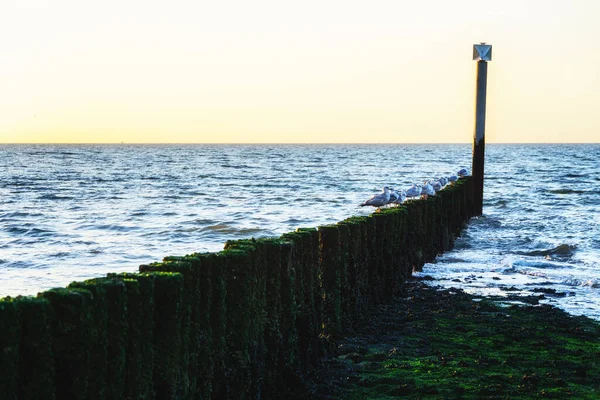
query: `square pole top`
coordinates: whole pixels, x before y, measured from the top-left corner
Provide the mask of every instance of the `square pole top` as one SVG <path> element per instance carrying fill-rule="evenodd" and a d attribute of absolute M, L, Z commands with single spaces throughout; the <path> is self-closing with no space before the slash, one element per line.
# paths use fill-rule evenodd
<path fill-rule="evenodd" d="M 484 42 L 479 43 L 481 44 L 474 44 L 473 47 L 473 60 L 478 61 L 491 61 L 492 59 L 492 45 L 487 44 Z"/>

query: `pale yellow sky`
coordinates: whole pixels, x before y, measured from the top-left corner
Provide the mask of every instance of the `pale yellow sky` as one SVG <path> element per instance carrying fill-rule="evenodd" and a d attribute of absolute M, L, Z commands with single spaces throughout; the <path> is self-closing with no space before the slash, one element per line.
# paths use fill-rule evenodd
<path fill-rule="evenodd" d="M 595 0 L 413 1 L 291 1 L 273 0 L 236 1 L 66 0 L 1 0 L 0 13 L 0 143 L 34 142 L 107 143 L 190 143 L 267 142 L 358 143 L 467 142 L 472 141 L 476 61 L 472 61 L 472 44 L 484 41 L 493 44 L 493 61 L 489 64 L 487 130 L 487 142 L 600 142 L 600 23 L 600 1 Z"/>

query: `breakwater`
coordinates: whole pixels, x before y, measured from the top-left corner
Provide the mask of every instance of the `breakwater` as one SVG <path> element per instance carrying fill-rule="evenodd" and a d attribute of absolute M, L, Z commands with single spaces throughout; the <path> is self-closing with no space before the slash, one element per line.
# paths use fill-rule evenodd
<path fill-rule="evenodd" d="M 362 321 L 366 307 L 389 302 L 412 272 L 451 247 L 464 224 L 474 214 L 473 185 L 469 177 L 425 200 L 414 201 L 364 217 L 356 217 L 315 229 L 300 229 L 272 239 L 227 241 L 222 252 L 166 257 L 163 262 L 141 266 L 137 274 L 110 274 L 105 278 L 73 283 L 66 288 L 54 289 L 33 296 L 0 299 L 0 347 L 3 351 L 0 366 L 0 390 L 7 399 L 173 399 L 220 398 L 277 398 L 297 387 L 304 373 L 316 365 L 336 339 Z"/>

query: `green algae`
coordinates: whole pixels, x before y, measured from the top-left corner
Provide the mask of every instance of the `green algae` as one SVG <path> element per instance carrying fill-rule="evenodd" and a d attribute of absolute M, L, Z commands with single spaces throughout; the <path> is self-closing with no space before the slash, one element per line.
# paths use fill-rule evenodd
<path fill-rule="evenodd" d="M 341 382 L 334 397 L 354 399 L 381 399 L 401 397 L 411 399 L 489 399 L 571 398 L 586 399 L 600 398 L 600 324 L 587 318 L 570 316 L 562 311 L 546 305 L 502 308 L 492 301 L 473 301 L 472 297 L 458 290 L 439 290 L 417 283 L 410 283 L 404 297 L 397 303 L 374 311 L 370 323 L 354 337 L 340 341 L 337 359 L 341 366 L 333 375 L 335 381 Z"/>

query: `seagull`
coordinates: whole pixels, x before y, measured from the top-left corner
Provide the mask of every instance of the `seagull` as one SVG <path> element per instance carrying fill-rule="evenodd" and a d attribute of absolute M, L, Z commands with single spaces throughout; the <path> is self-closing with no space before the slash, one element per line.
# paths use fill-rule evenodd
<path fill-rule="evenodd" d="M 462 177 L 466 176 L 468 172 L 466 168 L 464 168 L 460 169 L 457 173 L 458 177 Z"/>
<path fill-rule="evenodd" d="M 442 187 L 446 186 L 447 182 L 448 184 L 448 179 L 444 177 L 441 177 L 439 180 L 440 183 Z"/>
<path fill-rule="evenodd" d="M 405 193 L 406 192 L 401 192 L 400 195 L 399 199 L 397 200 L 397 204 L 400 204 L 406 201 L 407 197 Z"/>
<path fill-rule="evenodd" d="M 455 182 L 459 179 L 458 178 L 456 175 L 451 175 L 453 176 L 449 176 L 448 179 L 449 183 L 453 184 Z"/>
<path fill-rule="evenodd" d="M 421 188 L 413 184 L 410 188 L 406 190 L 405 194 L 407 198 L 414 198 L 420 196 L 421 192 Z"/>
<path fill-rule="evenodd" d="M 360 204 L 361 208 L 363 206 L 367 206 L 380 207 L 389 203 L 390 199 L 390 192 L 389 187 L 386 186 L 382 188 L 382 193 L 379 194 L 374 196 L 367 200 L 362 204 Z"/>
<path fill-rule="evenodd" d="M 393 192 L 396 197 L 393 201 L 391 197 L 390 198 L 390 203 L 393 203 L 399 205 L 405 201 L 406 200 L 406 196 L 404 192 L 400 192 L 395 190 L 393 190 Z"/>
<path fill-rule="evenodd" d="M 390 188 L 390 196 L 388 204 L 389 203 L 396 203 L 396 202 L 400 196 L 400 193 L 392 188 Z"/>
<path fill-rule="evenodd" d="M 435 191 L 432 185 L 427 181 L 425 181 L 423 186 L 422 187 L 421 194 L 422 198 L 427 199 L 428 196 L 435 196 Z"/>
<path fill-rule="evenodd" d="M 442 185 L 440 181 L 438 180 L 439 181 L 435 181 L 432 183 L 433 189 L 434 189 L 436 193 L 440 191 L 442 189 Z"/>

